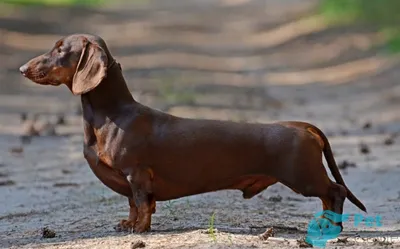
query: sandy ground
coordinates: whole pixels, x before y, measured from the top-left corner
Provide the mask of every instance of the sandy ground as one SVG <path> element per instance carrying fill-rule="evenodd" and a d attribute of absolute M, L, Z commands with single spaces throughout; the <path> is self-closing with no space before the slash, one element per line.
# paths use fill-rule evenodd
<path fill-rule="evenodd" d="M 319 199 L 300 196 L 278 183 L 250 200 L 244 200 L 239 191 L 221 191 L 157 203 L 157 212 L 153 215 L 152 232 L 142 235 L 115 232 L 113 228 L 119 220 L 128 217 L 128 200 L 116 194 L 100 183 L 90 170 L 82 156 L 82 139 L 81 116 L 76 113 L 79 98 L 71 96 L 66 88 L 36 86 L 21 77 L 16 70 L 27 59 L 49 48 L 56 38 L 69 32 L 94 32 L 103 36 L 122 65 L 131 90 L 140 102 L 180 116 L 214 118 L 253 122 L 271 122 L 277 120 L 301 120 L 311 122 L 318 126 L 329 136 L 337 162 L 342 165 L 345 160 L 354 166 L 341 171 L 348 186 L 366 206 L 370 217 L 382 216 L 382 227 L 369 227 L 364 222 L 355 227 L 353 215 L 344 225 L 344 231 L 338 240 L 329 241 L 326 248 L 398 248 L 400 244 L 400 139 L 396 137 L 400 129 L 400 121 L 397 107 L 400 102 L 398 59 L 382 55 L 379 49 L 369 46 L 380 41 L 372 31 L 358 28 L 329 29 L 313 21 L 293 22 L 305 14 L 312 1 L 222 1 L 224 7 L 213 9 L 209 7 L 217 1 L 191 1 L 178 6 L 176 1 L 154 1 L 154 6 L 138 5 L 122 5 L 106 11 L 71 11 L 55 9 L 15 10 L 10 14 L 4 14 L 0 20 L 1 38 L 0 83 L 0 248 L 130 248 L 132 243 L 142 240 L 147 248 L 297 248 L 302 246 L 298 241 L 305 237 L 308 223 L 314 214 L 322 209 Z M 53 121 L 60 112 L 65 116 L 66 124 L 55 126 L 57 135 L 33 137 L 30 143 L 22 143 L 20 137 L 24 130 L 20 117 L 20 112 L 41 113 L 40 122 Z M 205 86 L 205 93 L 185 93 L 178 89 L 186 83 L 191 86 Z M 175 82 L 172 89 L 161 91 L 161 97 L 154 97 L 154 89 L 171 81 Z M 346 200 L 344 212 L 352 215 L 363 214 L 353 205 Z M 275 237 L 264 240 L 258 236 L 272 226 Z M 45 226 L 55 232 L 55 238 L 42 238 L 42 230 Z M 182 104 L 184 95 L 192 101 Z M 260 97 L 267 101 L 260 107 Z M 26 27 L 27 23 L 32 23 L 32 31 Z M 142 27 L 151 27 L 150 31 Z"/>

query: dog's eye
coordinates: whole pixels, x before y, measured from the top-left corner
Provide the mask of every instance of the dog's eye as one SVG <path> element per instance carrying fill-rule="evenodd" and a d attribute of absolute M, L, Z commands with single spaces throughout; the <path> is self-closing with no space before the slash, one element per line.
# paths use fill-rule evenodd
<path fill-rule="evenodd" d="M 57 53 L 60 53 L 58 54 L 62 53 L 62 51 L 61 47 L 58 47 L 57 49 Z"/>

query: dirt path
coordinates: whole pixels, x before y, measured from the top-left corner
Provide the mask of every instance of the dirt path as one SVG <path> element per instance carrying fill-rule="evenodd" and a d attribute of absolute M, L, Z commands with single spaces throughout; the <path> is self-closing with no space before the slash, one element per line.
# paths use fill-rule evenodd
<path fill-rule="evenodd" d="M 344 224 L 345 229 L 339 240 L 329 241 L 327 248 L 397 248 L 400 243 L 400 191 L 398 181 L 400 177 L 400 142 L 396 134 L 400 129 L 398 110 L 400 87 L 397 83 L 399 60 L 380 54 L 382 39 L 372 30 L 356 27 L 335 29 L 326 27 L 318 16 L 309 16 L 309 9 L 316 1 L 221 1 L 221 6 L 217 6 L 214 1 L 175 1 L 159 0 L 150 5 L 117 5 L 110 9 L 81 10 L 71 9 L 24 9 L 0 14 L 0 248 L 130 248 L 131 242 L 143 240 L 148 248 L 299 248 L 297 240 L 305 237 L 308 222 L 321 208 L 320 200 L 298 196 L 279 183 L 250 200 L 244 200 L 239 191 L 224 191 L 188 197 L 168 202 L 158 202 L 150 234 L 140 235 L 114 232 L 113 227 L 121 218 L 126 218 L 128 210 L 127 200 L 108 190 L 93 174 L 82 157 L 82 137 L 81 118 L 76 112 L 79 99 L 71 96 L 67 89 L 37 86 L 22 78 L 16 70 L 27 59 L 46 50 L 62 35 L 73 32 L 87 32 L 99 34 L 106 40 L 122 67 L 135 97 L 143 103 L 182 116 L 227 119 L 239 121 L 266 122 L 277 120 L 302 120 L 314 123 L 328 134 L 337 160 L 343 166 L 345 161 L 356 166 L 341 170 L 348 187 L 366 204 L 369 217 L 382 216 L 382 227 L 369 227 L 364 223 L 354 226 L 354 215 Z M 57 136 L 43 136 L 35 138 L 28 144 L 22 144 L 19 136 L 23 130 L 20 119 L 20 112 L 41 113 L 40 120 L 49 119 L 53 122 L 59 112 L 66 116 L 66 125 L 56 126 Z M 264 241 L 257 236 L 270 227 L 274 227 L 275 237 Z M 40 230 L 46 226 L 56 232 L 55 238 L 42 239 Z M 353 215 L 360 214 L 355 206 L 346 201 L 345 212 Z M 209 234 L 211 216 L 217 232 Z M 391 240 L 382 243 L 383 237 Z"/>

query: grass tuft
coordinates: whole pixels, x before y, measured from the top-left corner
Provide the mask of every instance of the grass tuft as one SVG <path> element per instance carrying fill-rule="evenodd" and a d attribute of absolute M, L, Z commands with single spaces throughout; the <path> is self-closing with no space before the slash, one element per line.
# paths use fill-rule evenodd
<path fill-rule="evenodd" d="M 215 216 L 215 212 L 213 212 L 210 218 L 209 224 L 209 228 L 208 231 L 213 241 L 216 242 L 217 240 L 214 226 Z"/>

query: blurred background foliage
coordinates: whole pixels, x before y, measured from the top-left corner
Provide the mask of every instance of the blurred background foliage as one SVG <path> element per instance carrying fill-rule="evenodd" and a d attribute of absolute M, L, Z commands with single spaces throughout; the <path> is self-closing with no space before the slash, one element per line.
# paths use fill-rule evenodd
<path fill-rule="evenodd" d="M 362 24 L 372 25 L 379 29 L 384 34 L 387 39 L 387 47 L 390 52 L 396 53 L 400 52 L 400 29 L 398 25 L 400 22 L 400 0 L 321 0 L 320 5 L 320 11 L 329 23 L 337 25 Z M 71 6 L 75 5 L 86 6 L 93 6 L 101 4 L 108 4 L 115 1 L 97 0 L 0 0 L 0 3 L 4 3 L 16 5 L 39 5 L 62 6 Z"/>
<path fill-rule="evenodd" d="M 398 25 L 400 22 L 400 0 L 322 0 L 320 4 L 320 10 L 327 21 L 333 24 L 347 25 L 350 24 L 363 24 L 375 26 L 377 28 L 385 35 L 388 41 L 387 46 L 391 52 L 400 52 L 400 29 Z"/>
<path fill-rule="evenodd" d="M 24 5 L 45 5 L 62 6 L 83 5 L 92 5 L 101 4 L 107 1 L 103 0 L 0 0 L 0 2 L 7 3 L 7 4 Z"/>

